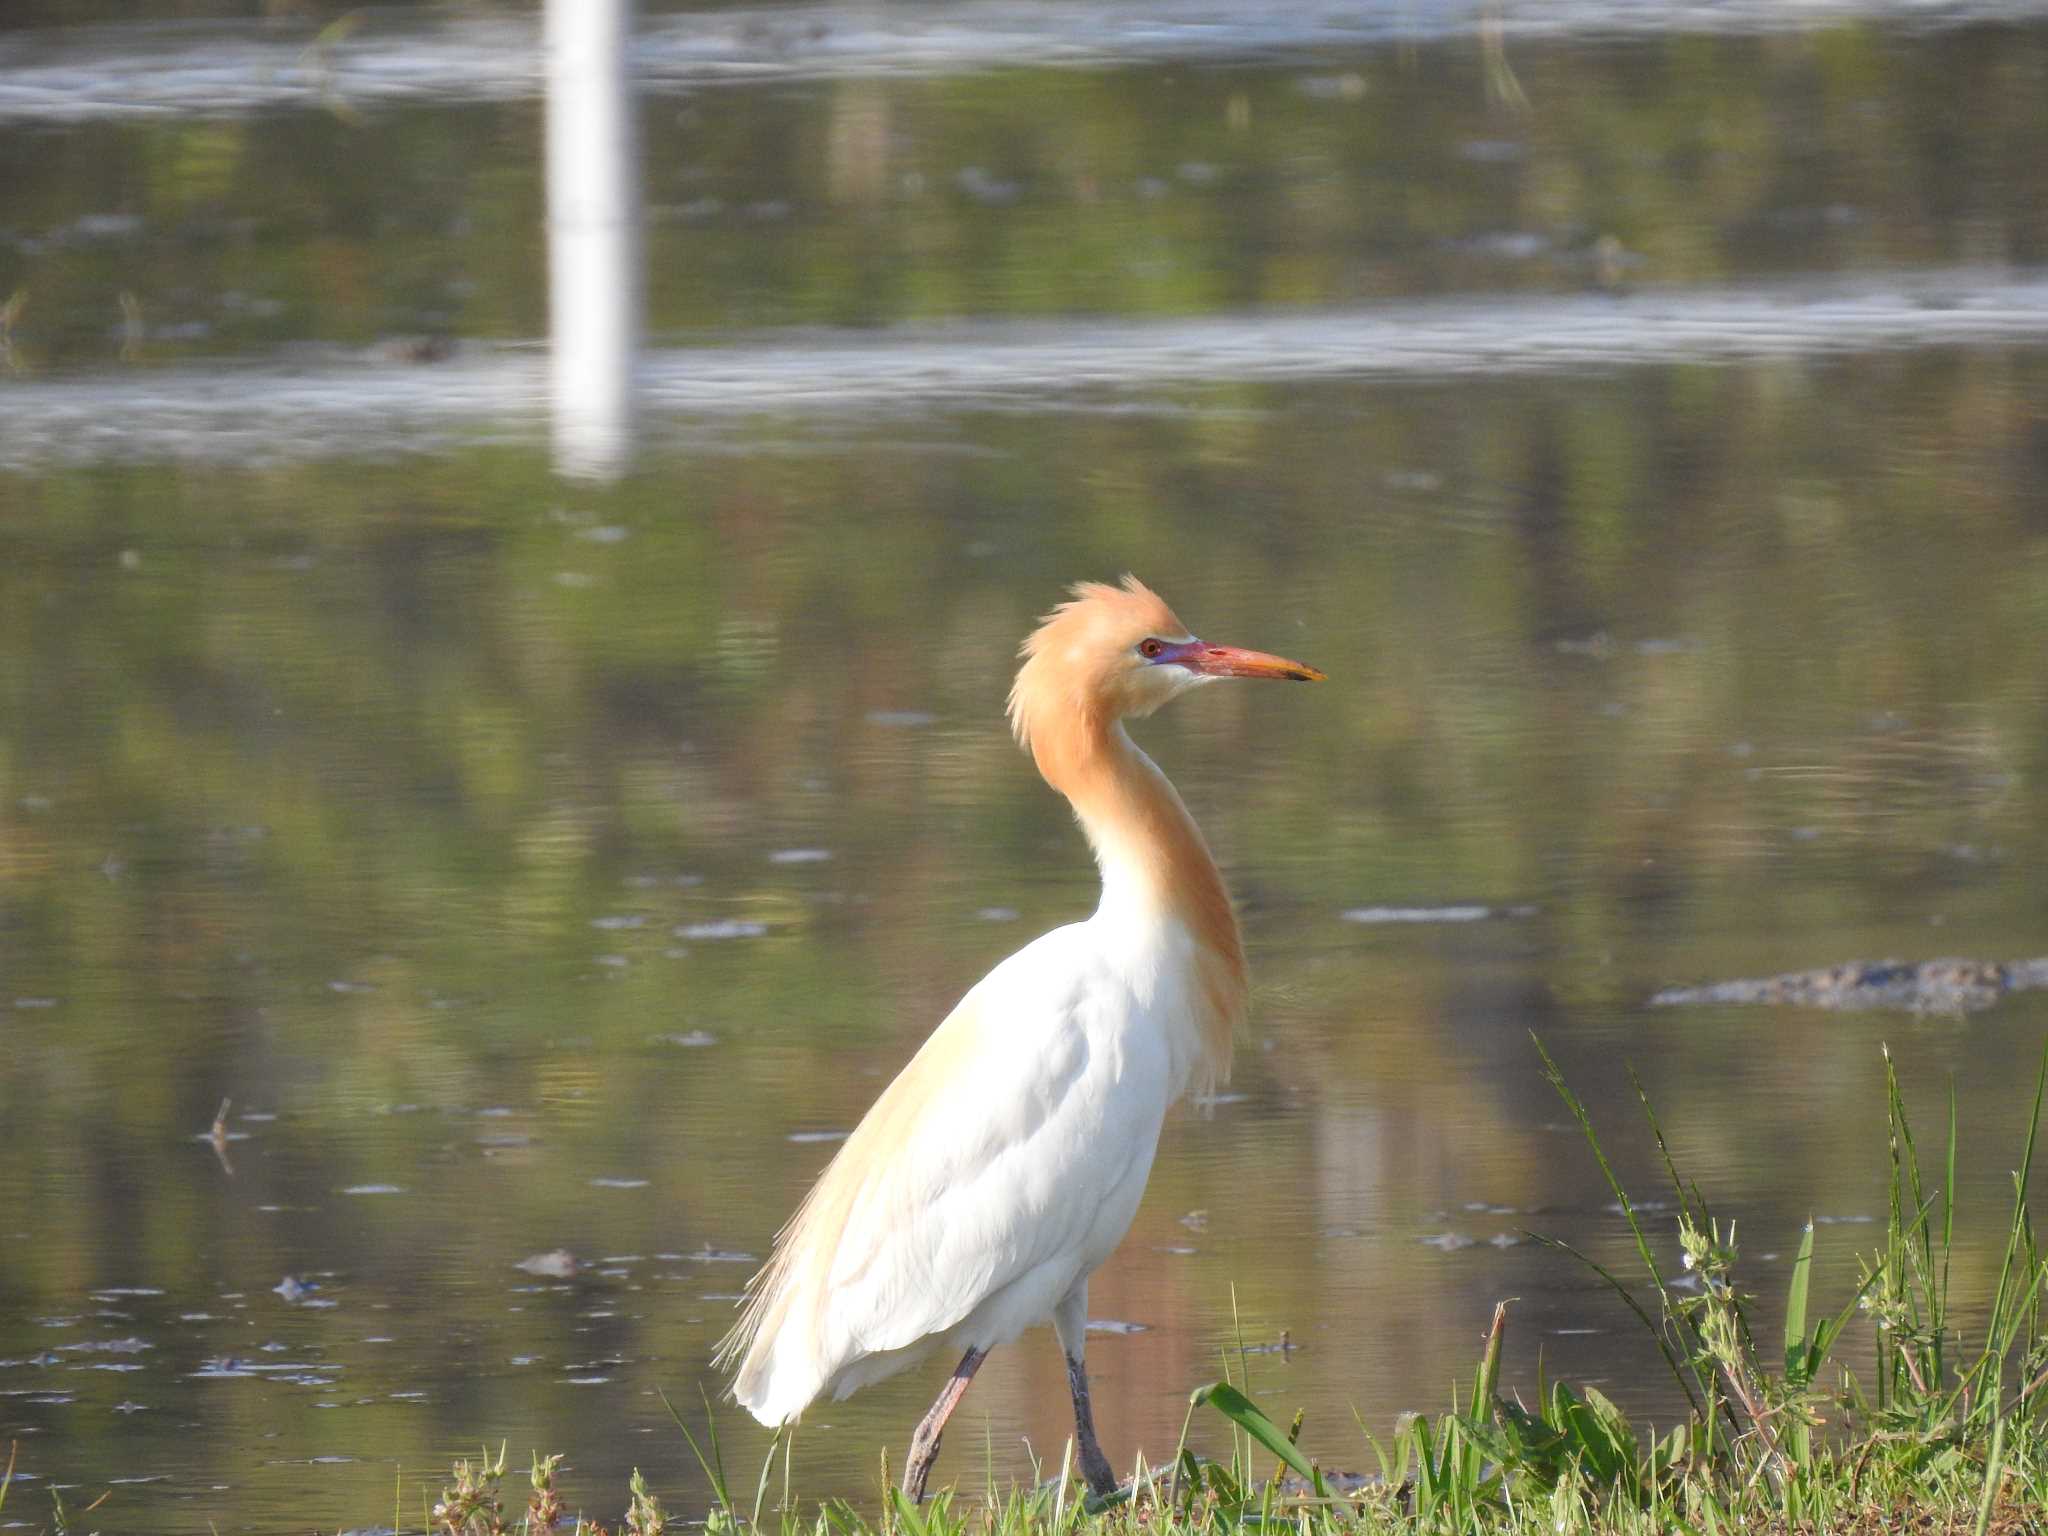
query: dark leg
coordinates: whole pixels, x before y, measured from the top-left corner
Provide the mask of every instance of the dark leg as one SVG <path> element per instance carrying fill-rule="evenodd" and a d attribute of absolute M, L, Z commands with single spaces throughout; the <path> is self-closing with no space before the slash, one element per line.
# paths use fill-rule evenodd
<path fill-rule="evenodd" d="M 986 1351 L 969 1349 L 929 1412 L 921 1422 L 914 1434 L 903 1480 L 904 1490 L 915 1503 L 922 1503 L 929 1474 L 938 1453 L 944 1427 L 986 1355 Z"/>
<path fill-rule="evenodd" d="M 1101 1498 L 1115 1492 L 1118 1482 L 1099 1444 L 1093 1422 L 1085 1358 L 1087 1301 L 1085 1277 L 1064 1297 L 1054 1311 L 1055 1328 L 1065 1356 L 1076 1425 L 1076 1444 L 1081 1470 L 1090 1490 Z"/>
<path fill-rule="evenodd" d="M 1089 1388 L 1085 1364 L 1081 1358 L 1068 1354 L 1067 1369 L 1075 1416 L 1077 1446 L 1083 1475 L 1091 1490 L 1099 1497 L 1106 1497 L 1117 1489 L 1118 1483 L 1109 1463 L 1099 1444 L 1093 1422 Z"/>

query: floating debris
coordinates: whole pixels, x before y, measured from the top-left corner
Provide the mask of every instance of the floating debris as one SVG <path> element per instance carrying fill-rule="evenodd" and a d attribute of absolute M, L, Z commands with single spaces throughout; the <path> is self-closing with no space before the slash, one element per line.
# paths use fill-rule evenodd
<path fill-rule="evenodd" d="M 1150 1331 L 1151 1325 L 1130 1321 L 1111 1319 L 1089 1319 L 1085 1326 L 1085 1332 L 1124 1336 L 1134 1335 Z"/>
<path fill-rule="evenodd" d="M 130 1354 L 149 1350 L 156 1347 L 138 1336 L 107 1340 L 83 1341 L 60 1346 L 64 1352 L 91 1353 Z"/>
<path fill-rule="evenodd" d="M 1899 961 L 1855 962 L 1755 979 L 1742 979 L 1704 986 L 1668 988 L 1650 998 L 1652 1006 L 1711 1004 L 1772 1004 L 1842 1010 L 1890 1009 L 1919 1013 L 1969 1013 L 1990 1007 L 2008 993 L 2048 987 L 2048 958 L 2002 963 L 1944 957 L 1911 964 Z"/>
<path fill-rule="evenodd" d="M 1501 908 L 1478 904 L 1448 904 L 1429 906 L 1393 906 L 1379 905 L 1348 909 L 1339 914 L 1343 920 L 1366 925 L 1403 924 L 1469 923 L 1497 918 L 1524 918 L 1535 915 L 1537 908 L 1525 905 Z"/>
<path fill-rule="evenodd" d="M 298 1304 L 313 1294 L 318 1288 L 317 1284 L 310 1284 L 288 1274 L 271 1290 L 289 1303 Z"/>
<path fill-rule="evenodd" d="M 351 1196 L 371 1196 L 404 1194 L 404 1187 L 390 1184 L 368 1183 L 343 1188 L 339 1193 Z"/>
<path fill-rule="evenodd" d="M 565 1249 L 559 1249 L 534 1254 L 515 1263 L 513 1267 L 530 1274 L 544 1278 L 571 1279 L 578 1271 L 578 1262 L 572 1253 Z"/>
<path fill-rule="evenodd" d="M 246 1139 L 247 1133 L 230 1133 L 227 1129 L 227 1118 L 232 1100 L 224 1097 L 221 1101 L 210 1127 L 203 1137 L 212 1147 L 223 1170 L 229 1178 L 235 1177 L 235 1168 L 227 1152 L 228 1145 L 232 1140 Z"/>
<path fill-rule="evenodd" d="M 653 1037 L 655 1042 L 682 1048 L 702 1048 L 717 1044 L 717 1036 L 708 1031 L 698 1029 L 685 1032 L 664 1034 Z"/>
<path fill-rule="evenodd" d="M 769 854 L 769 862 L 778 865 L 801 865 L 828 862 L 834 857 L 829 849 L 801 847 L 774 851 Z"/>
<path fill-rule="evenodd" d="M 1277 1339 L 1243 1347 L 1241 1353 L 1249 1355 L 1254 1354 L 1276 1354 L 1287 1356 L 1302 1347 L 1292 1340 L 1290 1331 L 1283 1329 Z"/>
<path fill-rule="evenodd" d="M 767 925 L 757 922 L 733 919 L 724 919 L 679 926 L 673 930 L 675 937 L 692 940 L 707 941 L 763 937 L 768 933 Z"/>
<path fill-rule="evenodd" d="M 217 1360 L 205 1362 L 196 1370 L 189 1374 L 195 1379 L 239 1379 L 255 1377 L 260 1373 L 249 1364 L 231 1356 L 224 1356 Z"/>
<path fill-rule="evenodd" d="M 792 1132 L 785 1137 L 786 1141 L 797 1144 L 827 1143 L 845 1140 L 851 1132 L 842 1130 L 826 1130 L 824 1131 Z"/>
<path fill-rule="evenodd" d="M 590 1187 L 620 1190 L 635 1190 L 648 1187 L 650 1181 L 644 1178 L 604 1177 L 600 1176 L 589 1180 Z"/>

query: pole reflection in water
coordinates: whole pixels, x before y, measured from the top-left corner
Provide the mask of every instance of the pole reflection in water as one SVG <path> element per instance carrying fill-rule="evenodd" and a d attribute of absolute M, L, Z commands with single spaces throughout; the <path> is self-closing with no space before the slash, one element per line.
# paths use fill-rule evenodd
<path fill-rule="evenodd" d="M 640 301 L 641 237 L 637 153 L 628 88 L 626 53 L 632 30 L 633 0 L 548 0 L 545 23 L 547 71 L 547 158 L 552 404 L 556 465 L 563 474 L 610 479 L 622 472 L 631 453 Z"/>

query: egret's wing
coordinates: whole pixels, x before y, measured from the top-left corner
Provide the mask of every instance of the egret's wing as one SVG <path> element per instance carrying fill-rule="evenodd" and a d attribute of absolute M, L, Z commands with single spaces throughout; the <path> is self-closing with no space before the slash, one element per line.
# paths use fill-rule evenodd
<path fill-rule="evenodd" d="M 986 1298 L 1040 1265 L 1080 1250 L 1103 1202 L 1150 1147 L 1149 1126 L 1117 1114 L 1111 1090 L 1124 1073 L 1095 1058 L 1106 1035 L 1090 1029 L 1114 995 L 1070 928 L 1047 935 L 1001 965 L 968 994 L 869 1110 L 781 1235 L 774 1256 L 755 1280 L 743 1319 L 725 1345 L 725 1358 L 742 1356 L 734 1394 L 751 1409 L 803 1404 L 844 1365 L 863 1356 L 901 1349 L 956 1326 Z"/>

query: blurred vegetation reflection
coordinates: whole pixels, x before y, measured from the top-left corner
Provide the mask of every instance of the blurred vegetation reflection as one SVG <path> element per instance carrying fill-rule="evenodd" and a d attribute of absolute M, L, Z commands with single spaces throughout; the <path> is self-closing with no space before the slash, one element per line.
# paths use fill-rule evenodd
<path fill-rule="evenodd" d="M 1969 1024 L 1645 1012 L 1656 985 L 1879 954 L 2039 950 L 2047 531 L 2036 506 L 2048 392 L 2037 355 L 1978 353 L 1488 385 L 1190 390 L 1172 412 L 957 416 L 828 436 L 763 421 L 753 450 L 662 458 L 612 490 L 563 492 L 538 448 L 482 447 L 406 466 L 83 470 L 12 482 L 0 556 L 0 961 L 13 1010 L 0 1055 L 22 1237 L 0 1253 L 8 1357 L 138 1327 L 149 1384 L 278 1342 L 308 1371 L 283 1406 L 426 1401 L 287 1429 L 289 1440 L 394 1456 L 565 1415 L 564 1379 L 603 1375 L 631 1388 L 602 1412 L 652 1426 L 648 1390 L 693 1379 L 745 1267 L 687 1256 L 755 1252 L 825 1150 L 784 1134 L 841 1130 L 981 966 L 1093 899 L 1081 842 L 1008 740 L 998 712 L 1015 640 L 1068 576 L 1138 568 L 1209 632 L 1312 654 L 1336 679 L 1328 706 L 1281 719 L 1247 691 L 1145 727 L 1203 815 L 1245 903 L 1262 996 L 1236 1103 L 1171 1133 L 1141 1226 L 1095 1304 L 1155 1330 L 1105 1348 L 1136 1432 L 1167 1434 L 1231 1304 L 1311 1345 L 1285 1388 L 1310 1403 L 1389 1413 L 1468 1350 L 1473 1318 L 1504 1286 L 1569 1319 L 1593 1303 L 1533 1249 L 1466 1262 L 1417 1242 L 1447 1224 L 1605 1233 L 1594 1191 L 1556 1146 L 1521 1031 L 1538 1027 L 1597 1092 L 1620 1054 L 1636 1060 L 1688 1154 L 1766 1231 L 1875 1187 L 1867 1096 L 1882 1037 L 2005 1126 L 2036 998 Z M 106 1425 L 66 1451 L 80 1476 L 160 1432 L 148 1414 L 106 1419 L 146 1378 L 55 1373 L 70 1406 L 9 1411 Z M 1520 912 L 1466 928 L 1361 929 L 1346 909 L 1453 901 Z M 512 1260 L 555 1246 L 639 1260 L 525 1297 Z M 231 1180 L 199 1139 L 222 1096 L 280 1119 L 238 1122 Z M 1656 1386 L 1576 1337 L 1549 1341 L 1551 1369 L 1624 1369 L 1616 1396 Z M 866 1441 L 818 1435 L 807 1454 L 854 1484 Z M 287 1274 L 315 1279 L 333 1312 L 288 1308 L 268 1293 Z M 109 1286 L 165 1289 L 111 1308 L 140 1322 L 94 1322 L 87 1297 Z M 992 1409 L 1044 1434 L 1031 1393 Z M 1460 1215 L 1464 1202 L 1554 1215 Z M 1425 1315 L 1401 1299 L 1448 1285 Z"/>
<path fill-rule="evenodd" d="M 39 1479 L 164 1478 L 110 1505 L 109 1529 L 351 1524 L 486 1435 L 567 1451 L 592 1498 L 642 1464 L 675 1508 L 703 1497 L 654 1391 L 688 1403 L 753 1255 L 884 1079 L 989 963 L 1095 899 L 1081 838 L 1008 739 L 1000 713 L 1018 639 L 1069 580 L 1137 570 L 1205 634 L 1304 657 L 1333 677 L 1310 705 L 1217 690 L 1140 729 L 1205 826 L 1243 904 L 1258 993 L 1231 1096 L 1172 1121 L 1137 1229 L 1091 1292 L 1108 1332 L 1091 1352 L 1104 1438 L 1160 1455 L 1233 1330 L 1301 1347 L 1255 1360 L 1262 1397 L 1329 1429 L 1437 1402 L 1501 1296 L 1521 1297 L 1508 1385 L 1544 1369 L 1668 1413 L 1627 1319 L 1524 1226 L 1611 1256 L 1624 1234 L 1535 1069 L 1529 1029 L 1553 1048 L 1630 1179 L 1652 1152 L 1628 1116 L 1623 1061 L 1638 1065 L 1679 1154 L 1766 1267 L 1818 1216 L 1817 1295 L 1844 1293 L 1883 1185 L 1880 1040 L 1920 1110 L 1956 1080 L 1965 1232 L 1992 1232 L 2048 1003 L 2030 993 L 1970 1019 L 1646 1007 L 1657 987 L 1883 956 L 2006 959 L 2047 951 L 2048 352 L 1993 345 L 1519 379 L 1208 385 L 886 420 L 765 412 L 707 439 L 657 421 L 636 471 L 609 488 L 565 487 L 539 441 L 477 440 L 404 461 L 89 465 L 0 478 L 0 1295 L 0 1430 Z M 650 326 L 669 341 L 733 343 L 735 329 L 993 315 L 1211 313 L 1473 291 L 1575 289 L 2048 260 L 2048 28 L 1836 26 L 1806 36 L 1555 43 L 1509 49 L 1528 112 L 1504 108 L 1473 45 L 1432 44 L 1289 64 L 862 81 L 645 98 Z M 524 341 L 546 331 L 538 104 L 0 132 L 0 288 L 20 374 L 106 371 L 416 335 Z M 929 1385 L 914 1375 L 805 1424 L 799 1486 L 858 1495 Z M 1065 1436 L 1055 1355 L 1017 1350 L 976 1388 L 999 1477 Z M 1364 923 L 1368 908 L 1486 907 L 1480 922 Z M 559 1247 L 582 1262 L 568 1279 L 513 1267 Z"/>
<path fill-rule="evenodd" d="M 643 98 L 650 327 L 657 338 L 740 326 L 857 325 L 965 315 L 1196 314 L 1235 306 L 1321 304 L 1473 290 L 1563 291 L 1599 284 L 1695 284 L 1789 272 L 2048 261 L 2048 29 L 1983 26 L 1918 36 L 1849 23 L 1811 35 L 1524 44 L 1510 55 L 1529 113 L 1501 107 L 1475 44 L 1435 43 L 1285 67 L 1135 67 L 1095 72 L 1013 71 L 926 80 L 857 80 Z M 0 247 L 0 292 L 27 290 L 13 357 L 27 369 L 131 355 L 158 359 L 290 340 L 366 344 L 397 333 L 528 339 L 546 330 L 539 102 L 504 106 L 98 125 L 0 135 L 0 174 L 12 190 Z"/>

